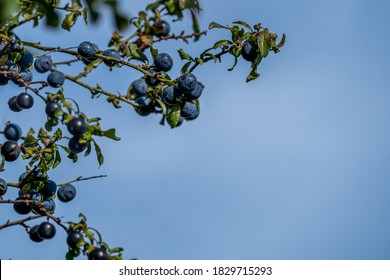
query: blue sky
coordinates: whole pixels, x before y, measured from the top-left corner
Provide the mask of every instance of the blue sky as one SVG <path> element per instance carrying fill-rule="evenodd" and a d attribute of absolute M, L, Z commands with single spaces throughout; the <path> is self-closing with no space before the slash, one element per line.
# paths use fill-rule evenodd
<path fill-rule="evenodd" d="M 201 101 L 202 110 L 199 118 L 174 130 L 159 125 L 157 115 L 142 119 L 131 108 L 113 109 L 102 99 L 91 102 L 87 92 L 66 82 L 69 95 L 79 98 L 81 107 L 89 115 L 103 116 L 102 126 L 117 128 L 122 141 L 99 140 L 106 158 L 106 164 L 98 170 L 94 157 L 83 159 L 76 164 L 66 163 L 49 175 L 59 183 L 81 175 L 88 176 L 108 173 L 109 178 L 77 183 L 78 197 L 68 204 L 57 203 L 56 215 L 75 221 L 79 212 L 86 214 L 90 225 L 99 229 L 109 245 L 125 247 L 124 258 L 157 259 L 390 259 L 389 194 L 390 170 L 390 112 L 388 46 L 390 40 L 388 12 L 390 5 L 387 1 L 308 1 L 270 1 L 201 1 L 204 11 L 200 19 L 204 30 L 212 20 L 226 25 L 236 20 L 244 20 L 252 24 L 260 22 L 274 33 L 287 33 L 287 43 L 279 55 L 272 54 L 261 63 L 261 78 L 246 85 L 245 78 L 249 71 L 249 64 L 242 59 L 234 72 L 226 72 L 233 62 L 229 57 L 220 64 L 208 64 L 196 70 L 195 74 L 206 86 Z M 31 242 L 20 226 L 0 231 L 2 242 L 0 257 L 18 259 L 62 259 L 66 251 L 65 233 L 59 230 L 55 239 L 37 244 Z M 38 29 L 32 33 L 29 28 L 20 29 L 19 34 L 27 40 L 49 45 L 77 46 L 81 41 L 92 40 L 103 49 L 113 29 L 108 20 L 97 26 L 85 27 L 79 23 L 76 32 L 69 33 Z M 229 35 L 224 30 L 213 30 L 198 44 L 183 45 L 177 42 L 160 44 L 159 50 L 173 54 L 175 65 L 171 75 L 178 74 L 181 64 L 175 49 L 184 48 L 193 56 Z M 111 74 L 103 68 L 92 75 L 90 81 L 123 93 L 132 81 L 140 77 L 135 71 L 115 69 Z M 37 103 L 32 110 L 16 114 L 4 107 L 0 114 L 1 122 L 9 120 L 19 123 L 25 130 L 36 123 L 44 123 L 44 105 Z M 15 181 L 23 169 L 22 163 L 11 163 L 3 175 L 9 181 Z M 122 1 L 124 10 L 134 13 L 146 5 L 148 1 Z M 0 89 L 0 102 L 4 102 L 21 89 L 9 85 Z M 1 220 L 21 218 L 8 206 L 2 205 Z M 188 28 L 191 23 L 185 22 L 172 27 L 177 31 Z M 62 70 L 74 73 L 78 70 L 66 67 Z"/>

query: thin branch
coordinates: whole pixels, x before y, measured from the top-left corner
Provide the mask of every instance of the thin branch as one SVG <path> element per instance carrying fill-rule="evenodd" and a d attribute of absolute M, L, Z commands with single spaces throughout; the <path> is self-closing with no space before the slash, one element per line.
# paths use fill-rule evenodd
<path fill-rule="evenodd" d="M 43 216 L 41 215 L 36 215 L 34 216 L 30 216 L 16 221 L 12 221 L 12 222 L 8 220 L 7 221 L 5 224 L 1 225 L 0 226 L 0 231 L 5 228 L 17 225 L 19 225 L 23 224 L 28 221 L 40 218 Z"/>
<path fill-rule="evenodd" d="M 80 176 L 75 179 L 64 183 L 58 184 L 56 185 L 58 186 L 62 186 L 66 184 L 70 184 L 76 182 L 90 180 L 92 179 L 103 178 L 107 177 L 107 175 L 98 175 L 96 176 L 86 177 Z"/>
<path fill-rule="evenodd" d="M 79 80 L 77 76 L 76 77 L 68 75 L 56 69 L 52 68 L 52 71 L 58 72 L 63 74 L 66 79 L 71 81 L 89 90 L 94 94 L 99 93 L 101 93 L 111 98 L 119 100 L 128 104 L 129 104 L 135 108 L 139 107 L 139 104 L 136 103 L 129 100 L 122 96 L 114 94 L 115 93 L 110 92 L 99 87 L 95 87 L 91 86 L 90 85 Z"/>
<path fill-rule="evenodd" d="M 73 60 L 62 61 L 53 63 L 53 66 L 62 65 L 66 65 L 71 66 L 71 63 L 78 62 L 81 60 L 79 59 L 71 59 Z"/>
<path fill-rule="evenodd" d="M 188 39 L 190 39 L 196 36 L 198 36 L 207 35 L 207 30 L 204 31 L 187 35 L 183 35 L 185 34 L 183 30 L 180 34 L 181 35 L 176 35 L 174 34 L 166 36 L 161 37 L 153 40 L 154 43 L 166 40 L 169 40 L 173 39 L 178 40 L 183 40 L 186 44 L 190 44 L 189 43 Z"/>

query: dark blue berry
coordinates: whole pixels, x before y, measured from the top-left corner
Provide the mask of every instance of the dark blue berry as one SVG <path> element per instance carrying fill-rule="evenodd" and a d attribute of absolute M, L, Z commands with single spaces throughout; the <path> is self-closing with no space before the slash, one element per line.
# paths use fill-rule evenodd
<path fill-rule="evenodd" d="M 167 86 L 163 91 L 161 95 L 164 102 L 165 103 L 170 106 L 176 104 L 176 98 L 178 90 L 176 87 L 172 86 Z"/>
<path fill-rule="evenodd" d="M 131 85 L 131 93 L 134 93 L 137 97 L 141 96 L 145 96 L 147 92 L 148 86 L 145 80 L 146 79 L 140 78 L 142 79 L 135 80 Z"/>
<path fill-rule="evenodd" d="M 37 57 L 34 63 L 34 67 L 37 72 L 41 73 L 45 73 L 50 70 L 53 65 L 53 63 L 52 59 L 50 55 L 44 55 Z"/>
<path fill-rule="evenodd" d="M 179 89 L 183 91 L 188 93 L 193 91 L 195 88 L 197 84 L 197 78 L 191 73 L 184 73 L 179 77 L 178 84 Z"/>
<path fill-rule="evenodd" d="M 0 196 L 3 196 L 7 191 L 8 186 L 7 185 L 6 181 L 2 179 L 0 179 Z"/>
<path fill-rule="evenodd" d="M 38 236 L 42 238 L 43 239 L 50 239 L 54 237 L 56 233 L 56 229 L 54 225 L 48 222 L 44 222 L 40 224 L 38 228 Z"/>
<path fill-rule="evenodd" d="M 83 241 L 83 235 L 78 231 L 72 231 L 68 233 L 67 240 L 66 240 L 69 247 L 74 248 L 76 248 L 78 244 L 82 239 Z"/>
<path fill-rule="evenodd" d="M 48 177 L 47 173 L 42 169 L 37 169 L 33 172 L 32 176 L 34 180 L 41 181 L 45 181 Z"/>
<path fill-rule="evenodd" d="M 39 225 L 36 225 L 34 226 L 30 229 L 29 234 L 30 239 L 34 242 L 41 242 L 44 240 L 38 235 L 38 231 Z"/>
<path fill-rule="evenodd" d="M 256 43 L 254 42 L 245 42 L 242 46 L 241 53 L 243 58 L 248 61 L 252 62 L 256 60 L 258 56 L 258 47 Z"/>
<path fill-rule="evenodd" d="M 50 118 L 54 118 L 56 117 L 56 113 L 61 110 L 61 107 L 59 103 L 55 101 L 51 101 L 46 104 L 45 111 L 46 115 Z"/>
<path fill-rule="evenodd" d="M 88 255 L 88 259 L 91 260 L 108 260 L 108 255 L 104 249 L 100 248 L 94 248 Z"/>
<path fill-rule="evenodd" d="M 189 118 L 196 110 L 197 112 L 197 108 L 195 104 L 191 102 L 188 101 L 184 103 L 181 109 L 181 116 L 184 118 Z"/>
<path fill-rule="evenodd" d="M 56 207 L 55 202 L 52 198 L 46 198 L 42 201 L 42 205 L 45 210 L 50 212 L 54 212 Z"/>
<path fill-rule="evenodd" d="M 200 113 L 198 109 L 196 109 L 190 116 L 186 118 L 186 120 L 191 121 L 191 120 L 195 120 L 199 115 Z"/>
<path fill-rule="evenodd" d="M 188 93 L 188 92 L 185 94 L 188 100 L 195 100 L 199 98 L 202 94 L 204 87 L 204 85 L 202 83 L 198 82 L 197 83 L 194 90 Z"/>
<path fill-rule="evenodd" d="M 153 33 L 154 35 L 159 37 L 164 36 L 168 36 L 170 32 L 170 26 L 168 22 L 164 20 L 160 20 L 153 25 L 152 30 L 153 28 Z"/>
<path fill-rule="evenodd" d="M 79 136 L 83 135 L 86 131 L 87 129 L 87 125 L 84 120 L 85 119 L 78 117 L 76 117 L 72 119 L 67 123 L 67 128 L 69 132 L 70 133 L 74 136 Z"/>
<path fill-rule="evenodd" d="M 31 53 L 27 51 L 26 52 L 22 54 L 20 60 L 18 62 L 19 66 L 23 69 L 29 68 L 33 63 L 33 57 Z"/>
<path fill-rule="evenodd" d="M 17 142 L 12 140 L 8 140 L 2 145 L 1 149 L 1 153 L 4 157 L 4 158 L 7 162 L 11 162 L 14 161 L 19 157 L 20 153 L 20 148 L 17 143 Z"/>
<path fill-rule="evenodd" d="M 110 57 L 118 59 L 121 59 L 121 56 L 119 52 L 118 52 L 114 49 L 107 49 L 109 50 L 105 50 L 103 53 L 104 56 Z M 109 60 L 104 60 L 104 62 L 107 66 L 112 67 L 116 65 L 117 63 L 117 62 Z"/>
<path fill-rule="evenodd" d="M 93 57 L 94 54 L 99 50 L 97 46 L 97 45 L 87 41 L 83 41 L 78 47 L 78 53 L 84 58 L 89 58 Z"/>
<path fill-rule="evenodd" d="M 154 62 L 155 70 L 158 71 L 163 71 L 167 72 L 172 69 L 173 65 L 173 60 L 169 54 L 165 53 L 160 53 L 155 57 Z"/>
<path fill-rule="evenodd" d="M 57 195 L 58 199 L 62 202 L 68 202 L 72 200 L 73 200 L 76 195 L 76 189 L 73 185 L 69 184 L 66 184 L 58 188 Z"/>
<path fill-rule="evenodd" d="M 65 78 L 63 74 L 58 72 L 52 72 L 48 75 L 47 80 L 48 84 L 52 87 L 57 88 L 63 85 L 65 81 Z"/>
<path fill-rule="evenodd" d="M 142 116 L 146 116 L 153 112 L 154 111 L 154 107 L 152 103 L 151 99 L 143 96 L 138 98 L 135 101 L 139 106 L 136 110 L 137 113 Z"/>
<path fill-rule="evenodd" d="M 75 136 L 69 140 L 68 145 L 69 148 L 72 153 L 77 154 L 82 152 L 87 148 L 87 144 L 85 143 L 80 143 L 79 140 L 80 140 L 79 137 Z"/>
<path fill-rule="evenodd" d="M 56 192 L 57 190 L 57 186 L 55 182 L 51 180 L 47 180 L 47 181 L 44 185 L 44 186 L 41 191 L 44 196 L 45 197 L 47 198 L 53 196 Z"/>
<path fill-rule="evenodd" d="M 20 77 L 23 81 L 27 82 L 31 82 L 33 79 L 33 75 L 31 71 L 27 69 L 22 69 L 20 73 L 21 77 Z"/>
<path fill-rule="evenodd" d="M 155 78 L 149 77 L 151 76 L 146 76 L 145 80 L 147 84 L 151 86 L 155 86 L 159 84 L 159 80 Z M 156 73 L 154 69 L 150 69 L 149 71 L 151 74 L 155 74 Z"/>
<path fill-rule="evenodd" d="M 19 125 L 15 124 L 16 123 L 11 123 L 6 126 L 4 130 L 4 135 L 7 140 L 11 140 L 18 141 L 22 135 L 22 131 Z"/>
<path fill-rule="evenodd" d="M 23 109 L 18 106 L 16 101 L 18 96 L 14 96 L 10 98 L 8 102 L 9 109 L 14 112 L 18 112 L 23 111 L 21 110 Z"/>
<path fill-rule="evenodd" d="M 32 208 L 27 202 L 15 202 L 13 205 L 14 210 L 19 214 L 24 215 L 25 215 L 31 212 Z M 21 196 L 14 199 L 20 201 L 27 200 L 27 198 Z"/>
<path fill-rule="evenodd" d="M 16 101 L 17 106 L 22 109 L 30 109 L 34 104 L 34 98 L 29 94 L 25 92 L 18 94 Z"/>

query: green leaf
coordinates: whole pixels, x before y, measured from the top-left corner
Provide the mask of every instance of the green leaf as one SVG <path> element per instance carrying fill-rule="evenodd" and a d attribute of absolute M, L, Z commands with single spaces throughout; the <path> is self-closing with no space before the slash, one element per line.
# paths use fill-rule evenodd
<path fill-rule="evenodd" d="M 190 62 L 185 63 L 182 68 L 180 72 L 180 74 L 182 74 L 186 72 L 190 65 L 191 65 L 192 61 L 188 61 Z"/>
<path fill-rule="evenodd" d="M 37 142 L 36 138 L 32 135 L 28 135 L 28 137 L 27 135 L 23 143 L 24 146 L 28 146 L 29 145 Z"/>
<path fill-rule="evenodd" d="M 88 25 L 88 16 L 87 12 L 88 14 L 88 9 L 86 8 L 84 8 L 81 13 L 83 17 L 85 24 Z"/>
<path fill-rule="evenodd" d="M 147 56 L 140 50 L 136 44 L 129 44 L 128 46 L 130 53 L 132 59 L 135 59 L 143 62 L 147 62 L 148 60 Z"/>
<path fill-rule="evenodd" d="M 238 42 L 236 41 L 241 40 L 242 42 L 242 37 L 243 37 L 245 33 L 243 29 L 238 27 L 239 26 L 234 26 L 231 28 L 232 36 L 232 41 L 234 42 Z"/>
<path fill-rule="evenodd" d="M 180 119 L 180 115 L 181 111 L 180 104 L 177 104 L 173 106 L 168 116 L 167 121 L 171 128 L 172 128 L 176 127 Z"/>
<path fill-rule="evenodd" d="M 62 22 L 62 23 L 61 27 L 66 30 L 69 31 L 71 31 L 71 27 L 76 23 L 78 16 L 78 14 L 76 13 L 70 13 L 68 14 L 67 14 Z"/>
<path fill-rule="evenodd" d="M 41 161 L 41 166 L 44 172 L 47 172 L 49 169 L 47 165 L 47 163 L 45 158 L 42 154 Z"/>
<path fill-rule="evenodd" d="M 266 32 L 261 32 L 263 33 L 260 33 L 257 39 L 257 45 L 258 45 L 261 57 L 265 58 L 269 53 L 269 51 L 271 47 L 268 40 L 267 39 L 268 36 L 266 35 L 270 35 Z"/>
<path fill-rule="evenodd" d="M 161 108 L 163 112 L 163 115 L 166 116 L 167 112 L 167 108 L 164 102 L 159 99 L 155 99 L 157 103 L 158 103 Z"/>
<path fill-rule="evenodd" d="M 246 80 L 246 82 L 249 82 L 258 78 L 261 75 L 257 72 L 257 68 L 260 63 L 261 63 L 262 58 L 260 55 L 252 65 L 252 69 Z"/>
<path fill-rule="evenodd" d="M 59 127 L 53 135 L 53 138 L 60 139 L 62 139 L 62 132 L 60 128 Z"/>
<path fill-rule="evenodd" d="M 192 26 L 194 34 L 196 34 L 194 38 L 194 42 L 198 41 L 200 37 L 200 28 L 198 20 L 196 15 L 194 11 L 191 8 L 190 12 L 191 11 L 192 22 Z"/>
<path fill-rule="evenodd" d="M 230 40 L 222 40 L 218 41 L 214 44 L 213 49 L 216 49 L 222 46 L 229 45 L 233 44 L 232 43 Z"/>
<path fill-rule="evenodd" d="M 56 149 L 55 154 L 55 160 L 53 165 L 53 169 L 55 169 L 61 162 L 61 157 L 60 153 L 58 149 Z"/>
<path fill-rule="evenodd" d="M 243 21 L 236 21 L 232 23 L 234 24 L 238 24 L 243 26 L 247 28 L 252 31 L 253 31 L 252 27 L 247 23 Z"/>
<path fill-rule="evenodd" d="M 222 25 L 215 22 L 211 22 L 209 25 L 208 29 L 211 30 L 209 29 L 217 28 L 230 29 L 227 27 Z"/>
<path fill-rule="evenodd" d="M 71 152 L 69 148 L 65 146 L 61 145 L 56 144 L 58 145 L 57 146 L 61 147 L 68 155 L 67 157 L 72 160 L 73 163 L 77 162 L 78 158 L 78 155 Z"/>
<path fill-rule="evenodd" d="M 194 60 L 189 54 L 185 53 L 186 52 L 182 49 L 178 49 L 180 50 L 177 50 L 179 54 L 181 59 L 184 60 L 192 60 L 192 61 Z"/>
<path fill-rule="evenodd" d="M 114 128 L 110 128 L 112 129 L 109 129 L 105 131 L 103 131 L 104 136 L 113 140 L 119 141 L 120 139 L 121 141 L 121 138 L 117 136 L 116 135 L 116 129 Z"/>
<path fill-rule="evenodd" d="M 0 170 L 1 172 L 4 168 L 5 164 L 5 159 L 3 155 L 1 154 Z"/>
<path fill-rule="evenodd" d="M 87 148 L 85 154 L 84 152 L 84 157 L 90 156 L 89 155 L 92 149 L 92 146 L 90 142 L 87 142 Z"/>
<path fill-rule="evenodd" d="M 97 158 L 99 165 L 100 167 L 104 162 L 104 157 L 102 153 L 101 149 L 98 144 L 94 141 L 93 141 Z"/>
<path fill-rule="evenodd" d="M 158 54 L 158 50 L 154 48 L 151 46 L 150 47 L 150 51 L 153 58 L 154 59 Z"/>

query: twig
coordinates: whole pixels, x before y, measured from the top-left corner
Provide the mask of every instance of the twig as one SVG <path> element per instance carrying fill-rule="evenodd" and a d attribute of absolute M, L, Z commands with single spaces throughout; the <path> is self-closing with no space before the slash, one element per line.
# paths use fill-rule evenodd
<path fill-rule="evenodd" d="M 58 72 L 63 74 L 66 79 L 71 81 L 85 88 L 90 90 L 93 94 L 100 93 L 112 98 L 117 99 L 128 104 L 129 104 L 135 108 L 139 107 L 139 104 L 138 104 L 127 99 L 122 96 L 119 96 L 113 93 L 103 89 L 99 87 L 95 87 L 91 86 L 88 84 L 81 81 L 76 77 L 68 75 L 52 67 L 52 71 Z"/>
<path fill-rule="evenodd" d="M 66 184 L 70 184 L 75 182 L 84 181 L 92 179 L 103 178 L 107 177 L 107 175 L 99 175 L 95 176 L 87 177 L 83 178 L 83 176 L 80 176 L 75 179 L 64 183 L 58 184 L 56 185 L 58 186 L 62 186 Z"/>
<path fill-rule="evenodd" d="M 186 44 L 190 44 L 189 43 L 188 39 L 192 38 L 196 36 L 198 36 L 207 35 L 207 31 L 208 30 L 204 31 L 187 35 L 184 35 L 184 31 L 181 32 L 180 35 L 177 35 L 173 34 L 168 36 L 164 36 L 153 40 L 154 43 L 159 42 L 165 40 L 175 39 L 176 40 L 183 40 Z"/>
<path fill-rule="evenodd" d="M 15 221 L 12 222 L 8 220 L 5 224 L 1 225 L 0 226 L 0 231 L 5 228 L 10 227 L 16 225 L 23 224 L 28 221 L 40 218 L 43 216 L 41 215 L 37 215 L 35 216 L 31 216 Z"/>

